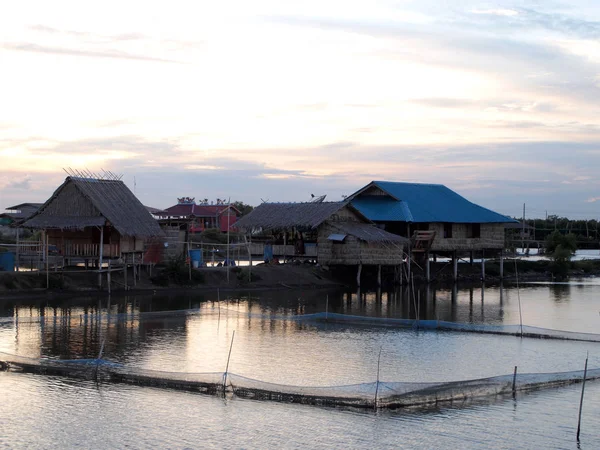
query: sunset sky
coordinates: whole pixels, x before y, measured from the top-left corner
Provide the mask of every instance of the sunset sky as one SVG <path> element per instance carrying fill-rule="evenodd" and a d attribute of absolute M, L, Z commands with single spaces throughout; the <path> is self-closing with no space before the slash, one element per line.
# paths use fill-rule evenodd
<path fill-rule="evenodd" d="M 0 210 L 20 202 L 44 202 L 65 177 L 64 168 L 117 172 L 145 205 L 163 208 L 175 204 L 177 196 L 236 199 L 255 205 L 264 201 L 307 201 L 313 193 L 337 201 L 373 180 L 443 183 L 469 199 L 504 214 L 520 216 L 525 202 L 528 217 L 543 217 L 546 213 L 577 218 L 600 218 L 600 6 L 594 1 L 355 1 L 130 1 L 22 1 L 5 4 L 0 19 Z"/>

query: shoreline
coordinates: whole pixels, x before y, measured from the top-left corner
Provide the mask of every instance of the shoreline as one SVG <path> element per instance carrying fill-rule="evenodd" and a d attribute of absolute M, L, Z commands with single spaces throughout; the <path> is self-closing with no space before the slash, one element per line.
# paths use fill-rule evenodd
<path fill-rule="evenodd" d="M 157 294 L 171 292 L 184 293 L 222 290 L 226 292 L 239 291 L 255 291 L 344 289 L 353 291 L 357 290 L 354 271 L 349 268 L 335 274 L 328 270 L 318 266 L 303 264 L 284 264 L 278 265 L 267 264 L 253 266 L 252 275 L 255 280 L 247 281 L 247 272 L 238 268 L 231 268 L 228 283 L 226 267 L 193 269 L 191 281 L 179 278 L 177 283 L 169 282 L 165 285 L 155 285 L 157 277 L 151 277 L 143 270 L 135 286 L 123 288 L 123 273 L 113 274 L 113 282 L 120 286 L 113 286 L 109 294 L 104 283 L 103 290 L 98 287 L 98 273 L 91 271 L 71 272 L 64 274 L 53 272 L 49 273 L 50 288 L 46 288 L 46 278 L 43 273 L 33 272 L 0 272 L 0 300 L 5 301 L 17 300 L 26 297 L 33 298 L 93 296 Z M 600 276 L 600 260 L 594 261 L 587 260 L 584 265 L 574 262 L 566 278 L 558 278 L 548 271 L 548 261 L 519 261 L 518 266 L 518 281 L 524 282 L 541 281 L 551 282 Z M 496 262 L 486 263 L 486 278 L 482 281 L 480 264 L 463 264 L 459 269 L 457 284 L 470 284 L 485 283 L 491 285 L 497 285 L 503 283 L 514 284 L 517 280 L 514 269 L 505 264 L 504 278 L 499 278 L 499 268 Z M 443 263 L 432 263 L 431 268 L 432 278 L 430 286 L 450 287 L 455 283 L 450 272 Z M 365 272 L 362 287 L 365 291 L 376 290 L 375 277 Z M 420 286 L 427 284 L 423 272 L 417 269 L 413 271 L 414 283 Z M 385 290 L 396 289 L 401 286 L 389 279 L 384 279 L 381 289 Z M 185 279 L 189 276 L 186 268 Z"/>

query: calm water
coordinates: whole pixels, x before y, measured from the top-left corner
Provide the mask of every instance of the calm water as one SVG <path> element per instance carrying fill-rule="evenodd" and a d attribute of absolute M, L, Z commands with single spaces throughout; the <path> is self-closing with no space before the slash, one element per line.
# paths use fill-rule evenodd
<path fill-rule="evenodd" d="M 89 298 L 21 301 L 17 304 L 0 302 L 0 351 L 26 356 L 66 358 L 95 357 L 106 338 L 104 358 L 138 367 L 187 372 L 224 371 L 233 331 L 235 335 L 229 371 L 259 380 L 296 385 L 335 385 L 375 381 L 378 352 L 382 348 L 381 379 L 387 381 L 445 381 L 509 374 L 517 364 L 520 373 L 580 370 L 589 351 L 589 367 L 600 367 L 600 344 L 445 332 L 428 332 L 394 328 L 294 322 L 281 317 L 327 310 L 348 314 L 405 318 L 418 317 L 463 322 L 499 324 L 519 324 L 519 296 L 525 324 L 557 329 L 600 333 L 600 279 L 588 279 L 568 284 L 526 284 L 518 291 L 513 287 L 499 287 L 423 290 L 413 297 L 404 292 L 359 295 L 339 292 L 284 291 L 246 294 L 220 293 L 207 294 L 111 298 L 110 316 L 106 316 L 108 299 Z M 540 391 L 511 398 L 493 398 L 435 408 L 381 412 L 361 411 L 235 399 L 225 399 L 183 392 L 0 371 L 0 447 L 54 448 L 58 447 L 111 448 L 326 448 L 577 448 L 575 437 L 581 385 Z M 600 449 L 600 382 L 589 382 L 586 388 L 580 448 Z M 193 314 L 171 313 L 191 309 Z"/>

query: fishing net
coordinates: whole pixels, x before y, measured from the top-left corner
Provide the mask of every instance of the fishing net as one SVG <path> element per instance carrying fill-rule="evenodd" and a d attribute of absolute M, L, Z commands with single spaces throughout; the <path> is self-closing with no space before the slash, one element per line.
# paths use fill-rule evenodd
<path fill-rule="evenodd" d="M 584 371 L 513 374 L 478 379 L 443 382 L 389 382 L 383 381 L 337 386 L 296 386 L 266 382 L 231 373 L 218 372 L 196 373 L 174 372 L 141 369 L 111 362 L 103 359 L 68 360 L 27 358 L 0 352 L 0 360 L 5 369 L 34 373 L 59 375 L 71 377 L 192 391 L 210 394 L 227 394 L 250 399 L 334 406 L 348 406 L 370 408 L 392 408 L 428 405 L 488 397 L 509 395 L 518 392 L 549 388 L 580 382 L 584 380 Z M 586 380 L 600 379 L 600 369 L 590 369 L 585 376 Z"/>

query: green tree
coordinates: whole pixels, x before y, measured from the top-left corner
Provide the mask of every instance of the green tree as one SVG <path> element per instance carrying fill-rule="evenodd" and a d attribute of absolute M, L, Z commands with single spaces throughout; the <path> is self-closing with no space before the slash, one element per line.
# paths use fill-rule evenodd
<path fill-rule="evenodd" d="M 570 265 L 570 262 L 577 249 L 577 242 L 575 234 L 571 233 L 565 235 L 557 231 L 555 231 L 546 238 L 546 252 L 552 261 L 551 267 L 554 273 L 560 276 L 567 276 Z"/>
<path fill-rule="evenodd" d="M 236 201 L 231 203 L 231 205 L 238 209 L 242 215 L 240 216 L 244 216 L 251 212 L 254 208 L 255 207 L 246 204 L 240 201 Z"/>

